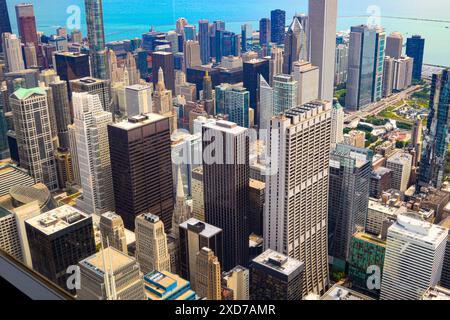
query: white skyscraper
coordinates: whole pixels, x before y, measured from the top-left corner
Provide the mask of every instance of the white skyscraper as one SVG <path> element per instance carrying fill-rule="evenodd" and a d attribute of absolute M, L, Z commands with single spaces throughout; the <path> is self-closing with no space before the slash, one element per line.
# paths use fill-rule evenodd
<path fill-rule="evenodd" d="M 327 249 L 328 193 L 330 148 L 331 136 L 331 103 L 318 101 L 289 109 L 282 115 L 272 118 L 270 125 L 271 129 L 279 131 L 279 136 L 272 134 L 268 142 L 269 157 L 273 163 L 271 167 L 277 169 L 270 175 L 266 176 L 266 196 L 264 216 L 264 247 L 282 253 L 305 263 L 305 269 L 303 293 L 324 293 L 328 285 L 328 260 Z"/>
<path fill-rule="evenodd" d="M 72 97 L 74 113 L 74 119 L 75 135 L 81 184 L 83 191 L 83 196 L 77 204 L 86 212 L 100 214 L 114 209 L 114 196 L 112 186 L 111 167 L 108 138 L 107 126 L 112 123 L 112 117 L 111 113 L 104 111 L 100 100 L 97 95 L 91 95 L 87 93 L 78 93 L 74 92 Z"/>
<path fill-rule="evenodd" d="M 125 94 L 126 102 L 127 116 L 130 117 L 136 116 L 142 114 L 152 113 L 152 86 L 138 84 L 134 85 L 125 87 Z"/>
<path fill-rule="evenodd" d="M 267 82 L 262 75 L 259 75 L 259 110 L 260 110 L 259 114 L 260 118 L 259 121 L 260 125 L 260 129 L 267 129 L 270 120 L 274 114 L 274 93 L 272 88 Z"/>
<path fill-rule="evenodd" d="M 9 72 L 16 72 L 25 69 L 24 59 L 23 58 L 20 39 L 14 34 L 4 33 L 2 36 L 3 45 L 3 49 L 7 66 Z"/>
<path fill-rule="evenodd" d="M 11 95 L 10 100 L 11 108 L 13 113 L 14 125 L 16 129 L 17 141 L 21 167 L 25 168 L 36 181 L 43 183 L 52 191 L 58 189 L 57 172 L 54 157 L 54 148 L 47 94 L 45 90 L 41 88 L 36 88 L 28 89 L 20 88 Z"/>
<path fill-rule="evenodd" d="M 163 271 L 171 271 L 171 265 L 170 256 L 168 251 L 167 236 L 164 230 L 164 224 L 159 218 L 159 217 L 149 213 L 137 216 L 135 220 L 136 248 L 136 258 L 140 265 L 141 271 L 145 274 L 155 270 L 162 272 Z"/>
<path fill-rule="evenodd" d="M 388 229 L 386 250 L 383 271 L 383 276 L 381 284 L 381 300 L 419 300 L 428 288 L 437 284 L 441 275 L 448 234 L 448 229 L 423 221 L 404 215 L 399 215 L 396 222 Z"/>
<path fill-rule="evenodd" d="M 344 123 L 345 115 L 343 107 L 339 104 L 339 103 L 336 98 L 333 103 L 332 115 L 331 146 L 332 148 L 336 148 L 336 144 L 342 143 L 344 140 Z"/>
<path fill-rule="evenodd" d="M 298 84 L 297 105 L 302 105 L 309 102 L 319 99 L 319 68 L 306 61 L 298 61 L 293 63 L 293 75 Z"/>
<path fill-rule="evenodd" d="M 338 0 L 309 0 L 309 28 L 310 50 L 310 60 L 312 64 L 319 67 L 320 76 L 319 85 L 319 98 L 328 101 L 332 101 L 334 89 L 334 73 L 335 61 L 336 39 Z"/>

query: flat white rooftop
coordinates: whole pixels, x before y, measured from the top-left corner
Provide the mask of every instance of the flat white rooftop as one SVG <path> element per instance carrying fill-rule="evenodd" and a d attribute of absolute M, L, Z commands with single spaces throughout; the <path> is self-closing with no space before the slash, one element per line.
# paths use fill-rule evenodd
<path fill-rule="evenodd" d="M 89 218 L 89 216 L 83 212 L 69 205 L 65 205 L 57 208 L 27 220 L 26 219 L 26 223 L 30 225 L 44 233 L 48 235 L 55 233 L 64 229 L 74 224 Z"/>
<path fill-rule="evenodd" d="M 388 231 L 388 235 L 392 232 L 404 235 L 408 237 L 416 240 L 434 244 L 439 243 L 445 239 L 447 239 L 448 231 L 447 229 L 440 226 L 404 215 L 399 215 L 396 222 L 390 227 Z"/>
<path fill-rule="evenodd" d="M 247 131 L 249 129 L 242 127 L 238 126 L 237 124 L 229 121 L 221 120 L 219 120 L 214 123 L 205 123 L 202 127 L 207 128 L 213 130 L 221 131 L 227 133 L 233 134 L 235 135 L 243 133 Z"/>
<path fill-rule="evenodd" d="M 143 125 L 149 124 L 158 121 L 163 120 L 168 118 L 156 113 L 148 113 L 148 114 L 136 116 L 131 118 L 127 120 L 113 124 L 111 126 L 119 128 L 126 130 L 131 130 L 142 126 Z M 129 121 L 135 119 L 137 120 L 140 119 L 139 121 Z M 147 116 L 147 119 L 142 118 Z"/>

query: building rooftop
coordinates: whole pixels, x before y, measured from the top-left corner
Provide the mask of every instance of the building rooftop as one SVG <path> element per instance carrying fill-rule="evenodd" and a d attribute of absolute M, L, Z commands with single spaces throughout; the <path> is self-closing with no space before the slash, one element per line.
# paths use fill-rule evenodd
<path fill-rule="evenodd" d="M 131 85 L 124 88 L 127 90 L 132 90 L 137 91 L 148 90 L 150 89 L 151 91 L 151 87 L 150 85 L 138 84 L 133 84 L 135 85 Z"/>
<path fill-rule="evenodd" d="M 368 208 L 375 211 L 381 212 L 387 216 L 396 217 L 398 214 L 403 213 L 407 211 L 407 208 L 402 206 L 400 207 L 390 206 L 388 205 L 373 199 L 369 199 Z"/>
<path fill-rule="evenodd" d="M 252 179 L 251 180 L 250 178 L 249 183 L 250 188 L 261 190 L 265 189 L 265 183 L 258 180 Z"/>
<path fill-rule="evenodd" d="M 30 187 L 34 185 L 35 183 L 34 179 L 29 175 L 27 171 L 16 166 L 9 164 L 0 165 L 0 197 L 8 194 L 10 190 L 13 186 L 17 186 L 17 185 Z"/>
<path fill-rule="evenodd" d="M 20 88 L 13 93 L 13 94 L 17 99 L 22 100 L 26 99 L 35 94 L 40 95 L 46 95 L 46 91 L 42 88 L 38 87 L 34 88 L 27 89 L 25 88 Z"/>
<path fill-rule="evenodd" d="M 387 161 L 389 163 L 396 163 L 404 165 L 407 164 L 411 164 L 412 160 L 412 155 L 408 153 L 402 152 L 400 152 L 402 151 L 394 153 L 392 156 L 390 156 Z"/>
<path fill-rule="evenodd" d="M 374 300 L 374 299 L 355 291 L 340 285 L 335 284 L 335 285 L 330 288 L 321 298 L 321 300 L 337 300 L 335 301 L 342 300 Z"/>
<path fill-rule="evenodd" d="M 90 270 L 103 277 L 105 273 L 111 273 L 111 269 L 114 274 L 119 271 L 123 268 L 136 263 L 135 259 L 123 253 L 112 247 L 109 247 L 79 262 L 80 266 L 84 267 Z"/>
<path fill-rule="evenodd" d="M 444 238 L 446 239 L 448 235 L 448 230 L 440 226 L 405 215 L 402 214 L 397 217 L 397 221 L 388 229 L 388 234 L 393 233 L 401 234 L 418 241 L 425 242 L 433 244 L 438 243 Z"/>
<path fill-rule="evenodd" d="M 154 113 L 147 113 L 149 114 L 135 116 L 121 122 L 115 123 L 110 125 L 110 126 L 118 128 L 125 130 L 130 130 L 138 128 L 144 125 L 163 120 L 167 120 L 168 122 L 168 118 L 164 116 Z"/>
<path fill-rule="evenodd" d="M 190 289 L 190 282 L 176 275 L 166 271 L 154 271 L 144 276 L 145 292 L 148 300 L 194 300 L 196 295 L 195 292 Z"/>
<path fill-rule="evenodd" d="M 384 241 L 372 235 L 362 232 L 358 232 L 353 235 L 354 238 L 371 243 L 379 246 L 386 247 L 386 241 Z"/>
<path fill-rule="evenodd" d="M 235 134 L 235 135 L 243 133 L 247 131 L 249 129 L 242 127 L 238 126 L 237 124 L 229 121 L 221 120 L 219 120 L 214 123 L 205 123 L 202 128 L 206 128 L 208 129 L 221 131 L 226 133 Z"/>
<path fill-rule="evenodd" d="M 207 238 L 210 238 L 222 232 L 222 229 L 216 227 L 212 225 L 206 223 L 194 218 L 192 218 L 182 223 L 181 223 L 179 227 L 184 229 L 187 230 L 187 229 L 196 231 L 200 235 Z"/>
<path fill-rule="evenodd" d="M 443 287 L 437 286 L 429 288 L 427 291 L 426 290 L 422 297 L 422 300 L 450 300 L 450 290 Z"/>
<path fill-rule="evenodd" d="M 39 230 L 47 235 L 50 235 L 62 230 L 74 224 L 79 222 L 90 218 L 88 215 L 77 209 L 73 207 L 68 205 L 64 205 L 40 215 L 27 220 L 26 219 L 26 223 L 30 225 Z"/>
<path fill-rule="evenodd" d="M 297 271 L 298 269 L 303 267 L 304 263 L 297 260 L 289 257 L 270 249 L 268 249 L 263 253 L 254 259 L 253 258 L 253 263 L 259 264 L 264 266 L 277 272 L 288 276 L 292 273 Z"/>

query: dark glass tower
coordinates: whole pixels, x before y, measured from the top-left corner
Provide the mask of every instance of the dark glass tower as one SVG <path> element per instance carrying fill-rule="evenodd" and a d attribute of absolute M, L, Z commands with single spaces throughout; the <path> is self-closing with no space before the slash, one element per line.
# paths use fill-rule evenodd
<path fill-rule="evenodd" d="M 217 30 L 215 34 L 215 45 L 216 55 L 215 53 L 216 62 L 221 62 L 222 57 L 231 55 L 236 56 L 238 55 L 239 47 L 239 41 L 238 36 L 234 33 L 229 31 L 221 30 Z"/>
<path fill-rule="evenodd" d="M 350 241 L 352 236 L 356 231 L 358 226 L 364 228 L 368 209 L 370 176 L 371 178 L 372 152 L 366 149 L 360 149 L 350 146 L 338 144 L 335 150 L 331 151 L 329 194 L 329 213 L 328 217 L 329 249 L 329 255 L 334 257 L 333 265 L 341 268 L 345 271 L 345 262 L 348 256 Z"/>
<path fill-rule="evenodd" d="M 96 252 L 92 217 L 70 206 L 66 205 L 29 219 L 25 223 L 25 227 L 32 261 L 33 269 L 46 277 L 64 289 L 73 293 L 75 292 L 67 287 L 67 279 L 71 274 L 66 271 L 68 267 L 76 265 L 80 261 L 90 256 Z"/>
<path fill-rule="evenodd" d="M 410 57 L 414 58 L 413 67 L 413 79 L 420 81 L 422 76 L 422 70 L 424 53 L 425 43 L 425 39 L 418 35 L 413 35 L 412 37 L 407 39 L 406 51 L 406 55 Z"/>
<path fill-rule="evenodd" d="M 260 20 L 260 28 L 259 33 L 260 41 L 260 45 L 267 45 L 271 40 L 271 23 L 270 19 L 266 18 L 264 18 Z"/>
<path fill-rule="evenodd" d="M 271 42 L 273 42 L 277 44 L 283 44 L 284 42 L 285 34 L 286 16 L 286 12 L 282 10 L 278 9 L 271 11 Z"/>
<path fill-rule="evenodd" d="M 433 186 L 439 188 L 442 183 L 446 162 L 448 147 L 447 136 L 448 138 L 448 123 L 450 104 L 450 69 L 446 69 L 442 73 L 433 75 L 430 99 L 430 111 L 427 122 L 427 126 L 425 138 L 423 144 L 423 151 L 420 163 L 418 184 L 421 186 Z"/>
<path fill-rule="evenodd" d="M 63 80 L 59 80 L 51 83 L 49 85 L 52 90 L 53 99 L 55 114 L 57 131 L 60 145 L 60 147 L 65 148 L 70 148 L 69 139 L 69 135 L 67 126 L 72 123 L 71 116 L 71 109 L 69 104 L 68 95 L 68 87 L 67 82 Z"/>
<path fill-rule="evenodd" d="M 169 52 L 160 51 L 152 52 L 152 77 L 155 87 L 158 82 L 158 74 L 159 68 L 162 68 L 164 75 L 164 80 L 166 88 L 174 93 L 175 91 L 175 87 L 174 64 L 174 58 L 173 53 Z"/>
<path fill-rule="evenodd" d="M 222 267 L 224 271 L 228 271 L 238 265 L 248 266 L 249 252 L 248 224 L 249 196 L 249 141 L 247 129 L 227 121 L 217 121 L 217 124 L 207 124 L 203 126 L 203 150 L 214 150 L 214 155 L 206 151 L 204 155 L 204 198 L 205 218 L 206 222 L 223 230 L 223 256 Z"/>
<path fill-rule="evenodd" d="M 255 110 L 255 125 L 259 125 L 259 111 L 257 107 L 257 100 L 258 80 L 260 75 L 264 77 L 264 79 L 269 79 L 269 60 L 261 59 L 254 59 L 243 63 L 243 80 L 244 86 L 250 93 L 250 107 Z"/>
<path fill-rule="evenodd" d="M 107 58 L 106 53 L 104 29 L 102 5 L 102 0 L 85 0 L 87 26 L 88 30 L 89 52 L 91 60 L 92 76 L 96 78 L 106 80 L 107 78 Z"/>
<path fill-rule="evenodd" d="M 84 54 L 67 52 L 63 52 L 59 53 L 55 53 L 55 59 L 56 69 L 57 73 L 61 80 L 70 81 L 90 76 L 89 61 L 89 56 Z"/>
<path fill-rule="evenodd" d="M 200 50 L 200 54 L 201 60 L 203 64 L 207 64 L 209 62 L 210 54 L 210 43 L 209 28 L 209 24 L 208 20 L 200 20 L 199 23 L 199 36 Z"/>
<path fill-rule="evenodd" d="M 149 114 L 145 116 L 136 116 L 131 118 L 126 122 L 122 122 L 108 126 L 111 164 L 115 199 L 115 212 L 121 216 L 127 229 L 135 230 L 135 217 L 140 214 L 149 212 L 160 217 L 164 225 L 166 233 L 171 230 L 174 204 L 171 152 L 170 127 L 168 118 L 155 114 Z"/>
<path fill-rule="evenodd" d="M 12 31 L 8 12 L 6 0 L 0 0 L 0 35 L 4 33 L 12 33 Z M 2 41 L 0 41 L 0 52 L 2 52 L 3 51 L 2 46 Z"/>

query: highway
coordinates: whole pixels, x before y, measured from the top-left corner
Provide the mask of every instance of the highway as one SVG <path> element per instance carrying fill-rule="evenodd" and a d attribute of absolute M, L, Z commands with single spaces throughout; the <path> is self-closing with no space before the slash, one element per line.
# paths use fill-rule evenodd
<path fill-rule="evenodd" d="M 414 93 L 421 90 L 424 87 L 420 85 L 416 85 L 404 90 L 404 91 L 395 94 L 387 98 L 385 98 L 375 103 L 369 105 L 363 109 L 355 112 L 348 112 L 346 109 L 345 122 L 345 126 L 349 126 L 353 121 L 375 115 L 381 112 L 388 107 L 401 101 L 412 95 Z"/>

